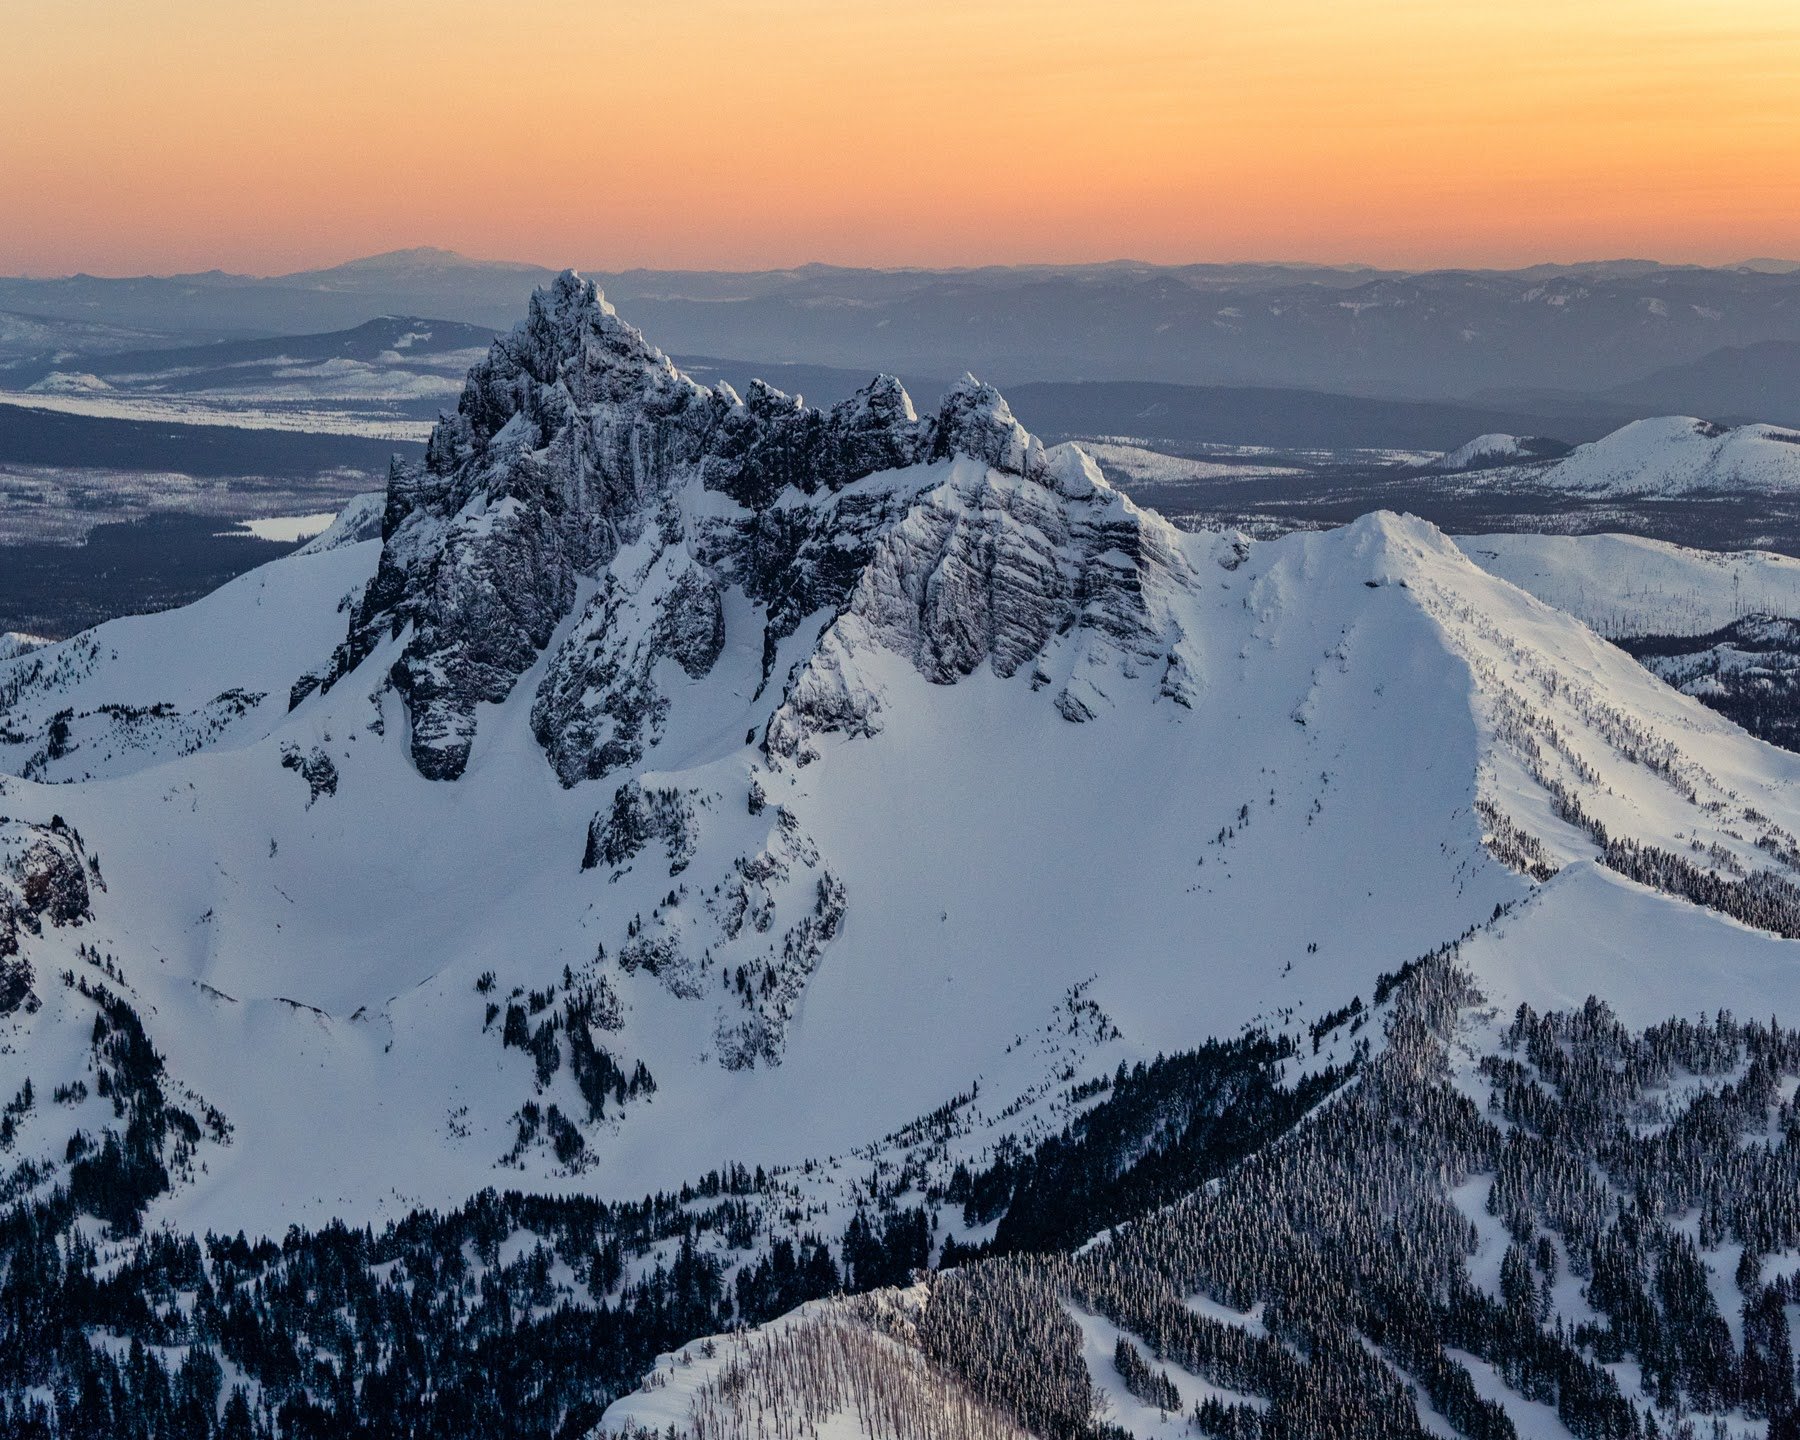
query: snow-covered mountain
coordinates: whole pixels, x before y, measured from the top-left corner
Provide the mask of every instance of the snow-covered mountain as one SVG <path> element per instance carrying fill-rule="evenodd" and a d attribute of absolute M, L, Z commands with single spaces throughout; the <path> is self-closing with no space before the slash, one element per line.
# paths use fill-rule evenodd
<path fill-rule="evenodd" d="M 1402 961 L 1463 933 L 1571 862 L 1602 857 L 1649 875 L 1620 845 L 1686 856 L 1747 916 L 1749 876 L 1780 898 L 1800 857 L 1800 760 L 1753 741 L 1564 615 L 1479 568 L 1431 526 L 1390 515 L 1270 542 L 1178 531 L 1115 492 L 1078 448 L 1039 446 L 991 389 L 967 379 L 927 418 L 886 378 L 824 413 L 768 389 L 706 389 L 681 374 L 579 279 L 563 276 L 474 371 L 421 466 L 396 466 L 377 539 L 361 539 L 369 513 L 184 610 L 120 621 L 0 664 L 0 742 L 16 936 L 6 1066 L 48 1093 L 90 1066 L 90 977 L 127 997 L 179 1088 L 221 1121 L 187 1147 L 159 1211 L 188 1225 L 260 1229 L 453 1201 L 491 1183 L 636 1196 L 729 1158 L 775 1166 L 848 1151 L 970 1091 L 978 1145 L 1061 1112 L 1069 1082 L 1255 1023 L 1300 1032 Z M 71 1130 L 109 1124 L 99 1096 L 25 1117 L 19 1151 L 58 1166 Z M 1559 878 L 1574 913 L 1619 884 Z"/>
<path fill-rule="evenodd" d="M 0 978 L 1 1332 L 25 1355 L 0 1401 L 79 1393 L 89 1431 L 116 1384 L 136 1415 L 171 1383 L 130 1345 L 151 1347 L 185 1394 L 224 1394 L 209 1345 L 231 1362 L 242 1434 L 344 1434 L 416 1409 L 444 1434 L 581 1434 L 662 1349 L 692 1347 L 613 1420 L 662 1424 L 748 1391 L 696 1337 L 989 1245 L 1060 1258 L 965 1268 L 854 1311 L 855 1332 L 788 1326 L 811 1359 L 965 1416 L 964 1434 L 1080 1433 L 1095 1384 L 1130 1434 L 1165 1433 L 1156 1398 L 1282 1409 L 1291 1434 L 1347 1394 L 1361 1434 L 1414 1434 L 1404 1371 L 1467 1433 L 1504 1434 L 1470 1386 L 1542 1397 L 1541 1374 L 1461 1367 L 1463 1278 L 1574 1273 L 1621 1234 L 1679 1255 L 1697 1186 L 1751 1163 L 1699 1076 L 1749 1088 L 1732 1111 L 1775 1156 L 1727 1196 L 1705 1191 L 1693 1273 L 1738 1274 L 1745 1302 L 1782 1309 L 1721 1237 L 1754 1227 L 1776 1276 L 1800 1242 L 1787 1154 L 1800 1041 L 1759 1018 L 1792 1012 L 1800 918 L 1800 755 L 1762 743 L 1595 632 L 1684 634 L 1794 594 L 1791 564 L 1598 537 L 1463 540 L 1393 513 L 1273 540 L 1180 531 L 1116 491 L 1079 447 L 1040 445 L 992 388 L 966 378 L 924 417 L 890 377 L 823 411 L 766 388 L 705 387 L 682 373 L 576 276 L 561 276 L 485 355 L 426 450 L 313 542 L 189 605 L 0 657 Z M 1568 1222 L 1525 1262 L 1529 1131 L 1540 1090 L 1568 1108 L 1539 1198 L 1559 1206 L 1592 1165 L 1637 1166 L 1616 1190 L 1663 1208 Z M 1575 1329 L 1624 1293 L 1540 1281 L 1503 1332 L 1593 1386 Z M 1145 1281 L 1230 1353 L 1153 1384 L 1180 1316 L 1138 1306 Z M 1688 1384 L 1642 1336 L 1605 1340 Z M 41 1292 L 62 1320 L 22 1322 Z"/>
<path fill-rule="evenodd" d="M 1800 432 L 1761 423 L 1729 428 L 1691 417 L 1673 416 L 1639 420 L 1578 449 L 1542 474 L 1539 482 L 1550 488 L 1588 495 L 1627 496 L 1670 496 L 1719 493 L 1786 493 L 1800 483 Z"/>
<path fill-rule="evenodd" d="M 1567 447 L 1561 442 L 1541 437 L 1486 432 L 1431 461 L 1427 469 L 1449 473 L 1458 473 L 1560 457 L 1567 453 Z"/>

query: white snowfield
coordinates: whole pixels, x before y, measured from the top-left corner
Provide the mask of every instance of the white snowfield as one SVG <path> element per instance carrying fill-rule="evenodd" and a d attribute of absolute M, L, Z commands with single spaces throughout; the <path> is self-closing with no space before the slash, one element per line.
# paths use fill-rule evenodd
<path fill-rule="evenodd" d="M 1543 472 L 1538 482 L 1551 488 L 1601 496 L 1651 496 L 1702 493 L 1785 493 L 1800 486 L 1800 432 L 1761 423 L 1728 428 L 1691 417 L 1673 416 L 1638 420 L 1596 441 L 1586 444 Z"/>
<path fill-rule="evenodd" d="M 1480 567 L 1572 615 L 1608 638 L 1652 634 L 1699 635 L 1711 633 L 1751 614 L 1800 617 L 1800 560 L 1767 552 L 1721 552 L 1697 550 L 1625 534 L 1578 535 L 1505 534 L 1459 537 L 1457 544 Z"/>

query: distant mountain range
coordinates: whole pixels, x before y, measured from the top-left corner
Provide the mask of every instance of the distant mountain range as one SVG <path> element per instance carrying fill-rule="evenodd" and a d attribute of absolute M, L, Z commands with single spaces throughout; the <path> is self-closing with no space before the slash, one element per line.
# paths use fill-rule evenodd
<path fill-rule="evenodd" d="M 472 323 L 503 327 L 517 311 L 517 297 L 552 273 L 531 265 L 471 260 L 448 251 L 424 248 L 368 257 L 330 268 L 275 277 L 253 277 L 217 271 L 166 277 L 99 277 L 83 274 L 51 279 L 0 278 L 0 310 L 35 319 L 129 331 L 113 349 L 146 348 L 153 336 L 174 343 L 312 332 L 350 327 L 382 314 L 447 314 Z"/>
<path fill-rule="evenodd" d="M 1496 271 L 1451 270 L 1417 273 L 1330 266 L 1113 264 L 937 270 L 867 270 L 820 265 L 746 273 L 635 270 L 595 277 L 682 354 L 738 357 L 757 365 L 804 365 L 953 378 L 967 369 L 1004 384 L 1093 380 L 1294 388 L 1382 397 L 1460 401 L 1489 392 L 1536 390 L 1577 416 L 1682 412 L 1727 419 L 1800 420 L 1800 273 L 1787 263 L 1759 260 L 1724 269 L 1620 261 Z M 533 265 L 470 260 L 446 251 L 418 248 L 286 276 L 259 278 L 213 272 L 175 277 L 0 279 L 0 358 L 145 349 L 150 336 L 173 343 L 348 329 L 381 314 L 442 316 L 497 330 L 516 312 L 519 295 L 551 274 Z"/>
<path fill-rule="evenodd" d="M 1771 340 L 1749 345 L 1724 347 L 1691 361 L 1663 368 L 1636 381 L 1612 388 L 1607 396 L 1627 407 L 1650 413 L 1692 413 L 1723 420 L 1742 421 L 1756 419 L 1783 425 L 1800 426 L 1800 340 Z"/>

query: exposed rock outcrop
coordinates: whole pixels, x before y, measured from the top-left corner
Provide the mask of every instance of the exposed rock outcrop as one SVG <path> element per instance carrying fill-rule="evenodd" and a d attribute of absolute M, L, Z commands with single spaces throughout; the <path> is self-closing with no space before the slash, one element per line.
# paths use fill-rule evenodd
<path fill-rule="evenodd" d="M 54 926 L 76 925 L 91 917 L 88 860 L 77 834 L 57 816 L 47 825 L 0 817 L 0 1016 L 34 1003 L 31 991 L 33 972 L 21 950 L 24 935 L 41 935 L 45 921 Z"/>
<path fill-rule="evenodd" d="M 1059 633 L 1106 640 L 1113 653 L 1083 663 L 1133 672 L 1169 660 L 1161 626 L 1147 610 L 1145 574 L 1174 563 L 1162 537 L 1073 450 L 1048 451 L 1019 424 L 998 392 L 966 375 L 925 420 L 895 379 L 884 376 L 830 409 L 814 409 L 758 381 L 744 395 L 692 381 L 612 310 L 590 284 L 569 273 L 533 296 L 527 319 L 470 372 L 456 412 L 440 419 L 421 465 L 394 465 L 383 518 L 382 562 L 327 673 L 296 686 L 294 704 L 392 642 L 390 677 L 410 713 L 412 758 L 426 777 L 456 779 L 467 764 L 481 702 L 499 702 L 552 645 L 533 699 L 532 729 L 565 786 L 639 764 L 660 739 L 670 704 L 658 668 L 667 659 L 695 679 L 708 673 L 726 643 L 724 593 L 735 586 L 761 611 L 764 684 L 774 681 L 779 646 L 808 616 L 843 612 L 769 734 L 775 752 L 793 753 L 808 729 L 868 729 L 876 703 L 845 676 L 858 640 L 906 653 L 932 681 L 947 682 L 987 661 L 1001 676 L 1019 672 Z M 1106 697 L 1095 676 L 1060 676 L 1056 703 L 1070 718 L 1085 718 Z"/>
<path fill-rule="evenodd" d="M 949 684 L 985 665 L 1003 679 L 1029 669 L 1033 688 L 1056 687 L 1056 707 L 1068 720 L 1090 720 L 1107 701 L 1107 685 L 1156 673 L 1166 696 L 1186 704 L 1194 678 L 1186 640 L 1158 598 L 1193 581 L 1167 523 L 1140 511 L 1102 481 L 1091 461 L 1074 447 L 1059 447 L 1018 475 L 977 463 L 961 463 L 884 534 L 834 624 L 827 630 L 768 726 L 768 747 L 776 755 L 806 759 L 811 737 L 824 732 L 873 733 L 882 704 L 881 688 L 860 660 L 873 650 L 900 654 L 933 683 Z"/>
<path fill-rule="evenodd" d="M 657 546 L 643 566 L 614 565 L 606 571 L 566 640 L 556 650 L 537 689 L 531 717 L 533 731 L 564 786 L 598 778 L 641 761 L 646 748 L 659 740 L 669 704 L 656 682 L 656 662 L 667 658 L 694 680 L 707 675 L 718 657 L 726 639 L 719 581 L 678 543 Z"/>
<path fill-rule="evenodd" d="M 306 804 L 309 809 L 319 798 L 336 794 L 340 777 L 335 762 L 323 748 L 316 746 L 304 753 L 296 746 L 288 744 L 283 746 L 281 763 L 283 767 L 297 772 L 308 785 L 309 795 Z"/>

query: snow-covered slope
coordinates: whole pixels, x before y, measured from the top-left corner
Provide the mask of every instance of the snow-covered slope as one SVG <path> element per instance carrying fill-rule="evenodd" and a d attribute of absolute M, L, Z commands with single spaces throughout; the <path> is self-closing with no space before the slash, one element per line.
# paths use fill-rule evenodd
<path fill-rule="evenodd" d="M 49 643 L 41 637 L 14 631 L 0 632 L 0 660 L 11 659 Z"/>
<path fill-rule="evenodd" d="M 682 1345 L 604 1412 L 592 1440 L 800 1433 L 889 1440 L 920 1434 L 1015 1440 L 1021 1420 L 1043 1435 L 1081 1433 L 1077 1415 L 1137 1440 L 1200 1434 L 1326 1433 L 1321 1416 L 1342 1417 L 1345 1434 L 1427 1437 L 1514 1430 L 1480 1423 L 1479 1395 L 1527 1436 L 1586 1434 L 1584 1396 L 1609 1395 L 1658 1416 L 1711 1434 L 1780 1435 L 1781 1427 L 1715 1384 L 1756 1348 L 1754 1326 L 1764 1287 L 1800 1269 L 1791 1221 L 1759 1252 L 1753 1231 L 1704 1220 L 1708 1203 L 1756 1217 L 1783 1212 L 1793 1193 L 1791 1106 L 1800 1033 L 1732 1019 L 1791 991 L 1789 944 L 1666 900 L 1589 864 L 1574 865 L 1452 952 L 1427 959 L 1376 1008 L 1387 1046 L 1305 1123 L 1169 1206 L 1097 1234 L 1070 1258 L 1022 1253 L 918 1276 L 909 1287 L 817 1301 L 761 1326 Z M 1661 1244 L 1686 1247 L 1717 1338 L 1694 1367 L 1685 1407 L 1659 1382 L 1647 1346 L 1626 1350 L 1623 1364 L 1587 1347 L 1619 1306 L 1583 1235 L 1661 1226 Z M 1562 1374 L 1592 1365 L 1587 1385 L 1541 1385 L 1437 1321 L 1435 1291 L 1501 1298 L 1519 1287 L 1524 1226 L 1544 1231 L 1535 1300 L 1505 1323 L 1543 1348 L 1570 1346 Z M 1364 1328 L 1352 1358 L 1376 1363 L 1350 1380 L 1295 1319 L 1339 1262 L 1354 1279 L 1316 1313 L 1325 1325 Z M 1388 1317 L 1418 1317 L 1442 1359 L 1421 1366 L 1422 1347 L 1360 1320 L 1359 1307 L 1389 1282 L 1419 1286 Z M 1582 1163 L 1550 1167 L 1523 1157 L 1559 1143 L 1593 1147 Z M 1406 1279 L 1410 1257 L 1436 1250 L 1430 1282 Z M 1791 1395 L 1792 1365 L 1775 1367 L 1777 1395 Z M 1261 1346 L 1279 1357 L 1267 1369 L 1246 1361 Z M 1287 1356 L 1307 1354 L 1312 1376 L 1295 1375 Z M 1431 1192 L 1433 1206 L 1408 1204 L 1415 1185 Z"/>
<path fill-rule="evenodd" d="M 1800 432 L 1758 423 L 1731 428 L 1689 417 L 1673 416 L 1636 421 L 1596 441 L 1586 444 L 1543 473 L 1540 483 L 1550 488 L 1588 495 L 1653 496 L 1705 493 L 1786 492 L 1800 484 Z"/>
<path fill-rule="evenodd" d="M 1178 531 L 1113 490 L 1079 449 L 1040 447 L 992 390 L 968 379 L 924 419 L 889 378 L 825 413 L 763 388 L 742 397 L 685 378 L 577 279 L 564 277 L 476 371 L 421 467 L 395 469 L 377 541 L 317 542 L 181 611 L 124 621 L 0 665 L 1 806 L 36 867 L 86 875 L 86 909 L 12 901 L 20 940 L 0 1078 L 29 1073 L 42 1092 L 84 1073 L 95 1020 L 88 980 L 128 998 L 179 1087 L 228 1123 L 190 1146 L 162 1212 L 196 1228 L 257 1229 L 455 1201 L 488 1184 L 637 1196 L 730 1159 L 773 1166 L 849 1152 L 954 1099 L 979 1144 L 1039 1121 L 1077 1079 L 1255 1023 L 1298 1033 L 1391 970 L 1530 894 L 1535 875 L 1600 854 L 1602 835 L 1685 854 L 1724 877 L 1800 866 L 1800 760 L 1752 741 L 1563 614 L 1484 571 L 1432 526 L 1391 515 L 1270 542 Z M 72 1128 L 104 1129 L 110 1111 L 98 1096 L 25 1116 L 19 1153 L 57 1162 Z"/>
<path fill-rule="evenodd" d="M 297 657 L 327 655 L 342 633 L 346 603 L 362 591 L 378 559 L 379 544 L 368 541 L 326 546 L 329 532 L 303 551 L 248 572 L 187 608 L 114 620 L 55 645 L 30 650 L 0 666 L 0 764 L 12 774 L 58 781 L 83 779 L 151 765 L 238 737 L 264 738 L 285 714 Z"/>
<path fill-rule="evenodd" d="M 1457 473 L 1559 457 L 1568 450 L 1561 442 L 1533 436 L 1520 436 L 1503 433 L 1486 433 L 1468 441 L 1431 462 L 1426 468 L 1447 473 Z"/>
<path fill-rule="evenodd" d="M 1463 537 L 1457 542 L 1476 564 L 1609 636 L 1706 634 L 1751 614 L 1800 616 L 1800 560 L 1767 552 L 1723 552 L 1698 550 L 1626 534 L 1576 535 L 1501 534 Z"/>

